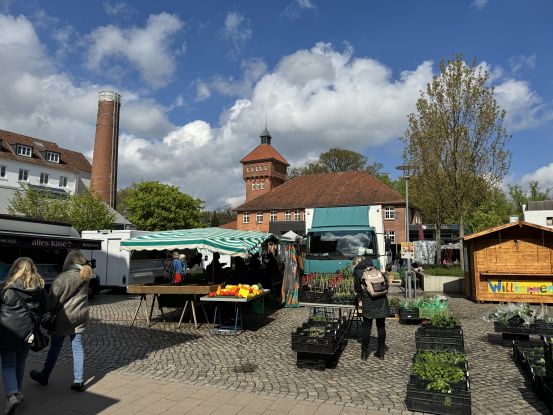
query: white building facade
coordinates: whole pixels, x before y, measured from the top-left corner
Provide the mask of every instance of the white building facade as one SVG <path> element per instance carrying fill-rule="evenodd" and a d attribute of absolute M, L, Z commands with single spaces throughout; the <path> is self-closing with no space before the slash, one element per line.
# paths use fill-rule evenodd
<path fill-rule="evenodd" d="M 529 201 L 527 205 L 523 205 L 524 221 L 538 225 L 544 226 L 548 227 L 553 228 L 553 200 L 547 200 L 543 201 Z"/>

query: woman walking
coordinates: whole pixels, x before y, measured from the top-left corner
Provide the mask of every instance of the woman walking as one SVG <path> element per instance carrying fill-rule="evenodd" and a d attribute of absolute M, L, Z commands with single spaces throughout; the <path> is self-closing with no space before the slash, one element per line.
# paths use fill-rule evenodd
<path fill-rule="evenodd" d="M 385 320 L 389 313 L 389 306 L 386 294 L 382 295 L 371 297 L 362 278 L 365 270 L 373 265 L 372 259 L 359 257 L 353 260 L 352 265 L 354 269 L 354 287 L 356 292 L 360 295 L 362 303 L 362 312 L 363 320 L 362 331 L 361 360 L 367 360 L 369 353 L 369 344 L 373 321 L 375 318 L 378 336 L 377 349 L 374 356 L 384 360 L 385 345 L 386 337 Z"/>
<path fill-rule="evenodd" d="M 2 366 L 2 374 L 7 403 L 5 411 L 6 415 L 14 415 L 16 408 L 23 402 L 22 386 L 26 360 L 29 348 L 29 340 L 42 315 L 46 310 L 46 299 L 44 291 L 44 279 L 38 274 L 35 264 L 30 258 L 21 257 L 14 262 L 2 286 L 0 297 L 0 351 Z"/>
<path fill-rule="evenodd" d="M 49 292 L 49 308 L 56 316 L 54 326 L 50 333 L 52 337 L 49 351 L 43 367 L 41 371 L 30 371 L 30 377 L 42 385 L 47 385 L 51 374 L 61 350 L 65 337 L 69 336 L 72 348 L 73 360 L 74 381 L 71 385 L 72 390 L 81 392 L 85 390 L 83 374 L 84 361 L 83 336 L 86 324 L 89 318 L 88 301 L 88 287 L 92 272 L 91 267 L 87 265 L 87 260 L 84 254 L 77 249 L 69 253 L 64 262 L 63 271 L 54 281 Z"/>

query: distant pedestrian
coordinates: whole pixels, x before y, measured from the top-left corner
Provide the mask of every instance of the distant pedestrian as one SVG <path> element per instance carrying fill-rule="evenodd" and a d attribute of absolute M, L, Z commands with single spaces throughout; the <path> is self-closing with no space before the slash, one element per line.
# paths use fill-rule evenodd
<path fill-rule="evenodd" d="M 69 252 L 64 262 L 63 271 L 54 281 L 50 289 L 49 298 L 49 310 L 56 315 L 54 326 L 50 332 L 52 337 L 48 354 L 41 371 L 34 370 L 30 372 L 31 378 L 42 385 L 47 385 L 50 377 L 62 348 L 65 337 L 69 336 L 72 348 L 74 380 L 70 387 L 74 391 L 81 392 L 85 390 L 84 377 L 84 361 L 83 334 L 89 318 L 88 295 L 89 282 L 92 274 L 92 269 L 87 263 L 87 259 L 81 251 L 75 250 Z"/>
<path fill-rule="evenodd" d="M 202 260 L 201 262 L 201 266 L 204 271 L 207 269 L 208 263 L 208 257 L 209 256 L 205 255 Z"/>
<path fill-rule="evenodd" d="M 183 280 L 186 276 L 187 272 L 187 263 L 185 254 L 181 254 L 180 253 L 179 258 L 182 264 L 182 276 Z"/>
<path fill-rule="evenodd" d="M 374 298 L 370 296 L 362 280 L 363 273 L 368 267 L 373 266 L 373 260 L 369 257 L 357 257 L 351 262 L 354 269 L 354 289 L 361 296 L 363 321 L 362 330 L 361 359 L 366 360 L 369 355 L 369 346 L 373 320 L 376 320 L 377 333 L 378 337 L 377 346 L 377 350 L 374 355 L 380 359 L 384 359 L 385 345 L 386 338 L 385 319 L 390 313 L 388 301 L 386 295 L 379 296 Z"/>
<path fill-rule="evenodd" d="M 180 255 L 178 251 L 174 251 L 176 252 L 173 252 L 173 260 L 172 264 L 173 272 L 173 283 L 177 284 L 182 282 L 183 278 L 183 264 L 180 258 Z"/>
<path fill-rule="evenodd" d="M 14 414 L 16 409 L 23 401 L 22 386 L 25 368 L 25 364 L 29 348 L 29 339 L 47 307 L 43 278 L 38 274 L 36 266 L 30 258 L 21 257 L 14 262 L 2 286 L 0 298 L 0 351 L 2 366 L 2 374 L 7 403 L 5 413 L 9 415 Z"/>

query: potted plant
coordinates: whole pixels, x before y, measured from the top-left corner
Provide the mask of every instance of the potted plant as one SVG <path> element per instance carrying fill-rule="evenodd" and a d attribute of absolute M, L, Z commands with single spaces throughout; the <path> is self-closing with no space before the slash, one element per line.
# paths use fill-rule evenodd
<path fill-rule="evenodd" d="M 397 297 L 388 297 L 388 301 L 389 305 L 390 313 L 391 316 L 394 316 L 399 313 L 400 303 L 400 299 Z"/>

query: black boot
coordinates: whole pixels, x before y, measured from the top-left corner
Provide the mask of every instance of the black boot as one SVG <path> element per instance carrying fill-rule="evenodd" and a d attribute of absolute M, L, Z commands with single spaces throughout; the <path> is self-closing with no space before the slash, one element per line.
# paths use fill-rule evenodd
<path fill-rule="evenodd" d="M 377 350 L 374 354 L 374 356 L 382 360 L 384 360 L 384 356 L 386 345 L 385 347 L 386 335 L 385 327 L 379 327 L 378 330 L 378 343 Z"/>
<path fill-rule="evenodd" d="M 369 353 L 369 346 L 368 342 L 364 342 L 362 343 L 361 352 L 361 360 L 365 361 L 368 359 Z"/>

